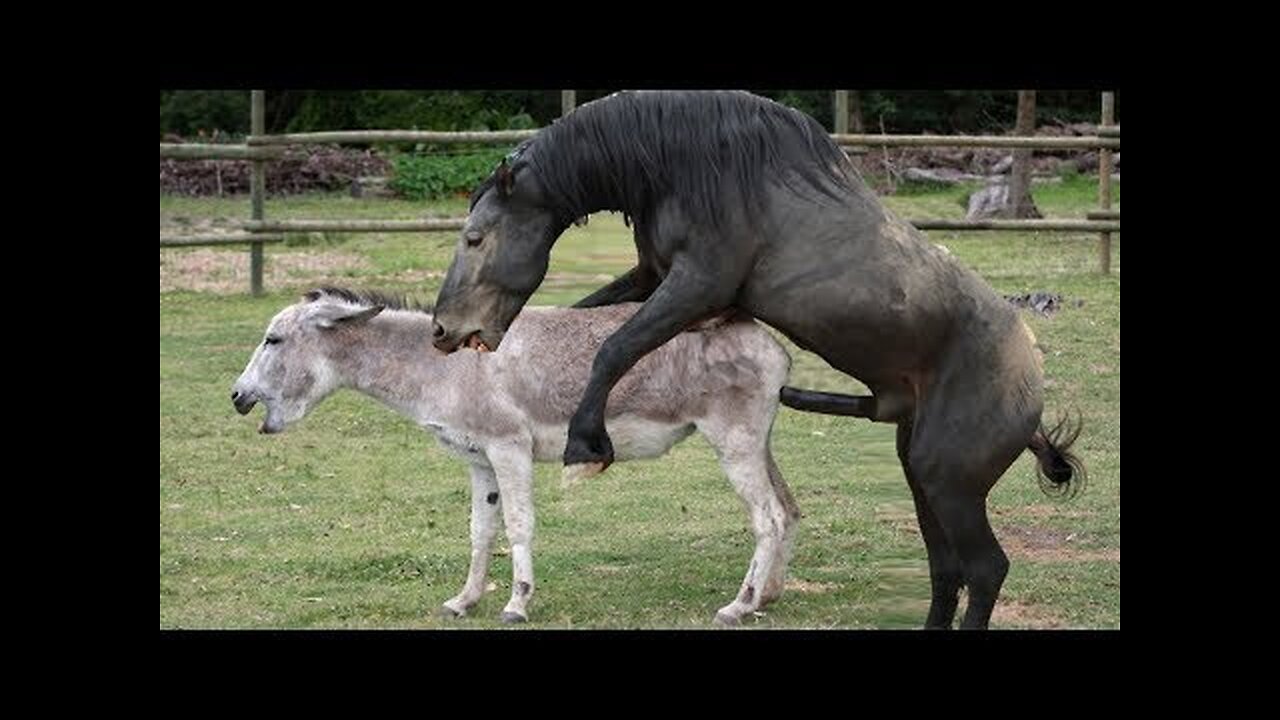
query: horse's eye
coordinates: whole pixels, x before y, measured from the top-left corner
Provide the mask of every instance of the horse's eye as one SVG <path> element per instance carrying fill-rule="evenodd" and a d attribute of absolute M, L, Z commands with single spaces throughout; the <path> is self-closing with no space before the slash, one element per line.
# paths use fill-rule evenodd
<path fill-rule="evenodd" d="M 282 338 L 275 336 L 269 336 L 265 339 L 264 344 L 269 345 L 279 344 L 282 340 Z"/>
<path fill-rule="evenodd" d="M 464 238 L 468 247 L 476 247 L 482 242 L 484 235 L 478 231 L 469 231 L 464 236 Z"/>

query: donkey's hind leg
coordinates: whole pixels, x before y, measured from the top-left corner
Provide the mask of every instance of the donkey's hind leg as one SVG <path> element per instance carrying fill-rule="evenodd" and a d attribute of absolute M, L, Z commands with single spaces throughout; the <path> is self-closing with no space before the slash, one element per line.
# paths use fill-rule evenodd
<path fill-rule="evenodd" d="M 746 575 L 735 599 L 716 613 L 716 622 L 723 625 L 738 625 L 743 617 L 760 608 L 765 602 L 765 589 L 772 580 L 778 587 L 772 589 L 780 593 L 781 573 L 785 571 L 785 544 L 794 520 L 771 480 L 767 445 L 768 425 L 757 427 L 758 423 L 743 422 L 742 417 L 751 417 L 752 413 L 738 408 L 739 413 L 717 412 L 698 424 L 716 451 L 723 469 L 746 507 L 756 541 L 756 546 Z"/>
<path fill-rule="evenodd" d="M 770 448 L 766 445 L 766 462 L 770 481 L 779 500 L 784 508 L 786 521 L 783 532 L 783 541 L 761 594 L 761 604 L 765 605 L 776 600 L 782 595 L 785 584 L 786 572 L 794 550 L 795 532 L 802 514 L 775 461 Z"/>

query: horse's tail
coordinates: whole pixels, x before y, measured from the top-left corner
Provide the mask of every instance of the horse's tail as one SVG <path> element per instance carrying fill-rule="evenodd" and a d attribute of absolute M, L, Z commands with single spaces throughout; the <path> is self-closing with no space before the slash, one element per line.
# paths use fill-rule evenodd
<path fill-rule="evenodd" d="M 1073 425 L 1065 416 L 1051 429 L 1046 430 L 1042 422 L 1027 447 L 1037 458 L 1036 472 L 1038 481 L 1043 491 L 1051 496 L 1072 497 L 1083 488 L 1087 480 L 1087 474 L 1083 463 L 1078 456 L 1069 450 L 1077 440 L 1083 424 L 1079 416 Z"/>

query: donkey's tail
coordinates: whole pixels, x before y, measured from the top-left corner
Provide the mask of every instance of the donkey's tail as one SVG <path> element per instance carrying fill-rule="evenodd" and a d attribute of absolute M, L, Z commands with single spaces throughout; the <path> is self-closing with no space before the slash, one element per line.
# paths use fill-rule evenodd
<path fill-rule="evenodd" d="M 1078 456 L 1069 450 L 1077 440 L 1083 424 L 1078 415 L 1075 423 L 1070 423 L 1068 418 L 1063 418 L 1051 429 L 1047 430 L 1042 423 L 1027 447 L 1037 458 L 1036 475 L 1041 488 L 1048 495 L 1069 498 L 1077 494 L 1086 484 L 1087 474 L 1083 463 Z"/>

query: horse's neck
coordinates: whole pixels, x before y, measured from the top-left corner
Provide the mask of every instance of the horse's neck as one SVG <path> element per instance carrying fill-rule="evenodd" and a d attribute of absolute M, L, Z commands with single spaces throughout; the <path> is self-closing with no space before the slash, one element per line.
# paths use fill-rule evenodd
<path fill-rule="evenodd" d="M 479 359 L 473 352 L 457 352 L 447 356 L 432 347 L 430 322 L 393 316 L 374 318 L 345 353 L 340 353 L 340 371 L 347 385 L 382 402 L 420 423 L 435 423 L 445 421 L 456 412 L 465 395 L 475 399 L 485 384 L 479 381 Z"/>
<path fill-rule="evenodd" d="M 630 211 L 620 189 L 616 187 L 612 176 L 618 172 L 617 168 L 609 166 L 603 153 L 594 153 L 589 156 L 580 156 L 574 166 L 574 173 L 583 189 L 575 200 L 581 206 L 573 208 L 571 220 L 576 220 L 579 214 L 587 214 L 603 211 Z"/>

